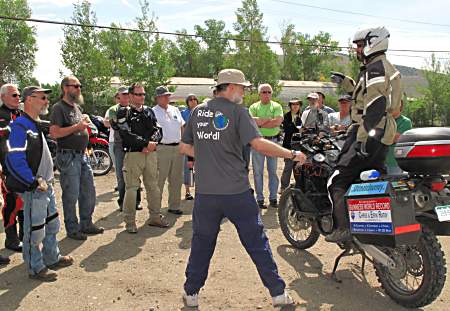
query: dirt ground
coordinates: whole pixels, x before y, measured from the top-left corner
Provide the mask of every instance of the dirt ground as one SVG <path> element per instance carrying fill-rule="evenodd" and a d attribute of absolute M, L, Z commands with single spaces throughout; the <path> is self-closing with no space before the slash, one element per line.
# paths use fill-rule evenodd
<path fill-rule="evenodd" d="M 115 176 L 111 173 L 105 177 L 95 177 L 98 203 L 94 216 L 96 224 L 107 229 L 103 235 L 89 237 L 87 241 L 76 241 L 66 238 L 64 226 L 58 236 L 62 255 L 69 254 L 75 258 L 75 265 L 58 271 L 58 280 L 50 284 L 29 279 L 20 254 L 3 249 L 4 231 L 0 231 L 0 253 L 11 258 L 11 264 L 0 267 L 0 310 L 192 310 L 184 306 L 181 297 L 184 280 L 184 272 L 189 254 L 192 231 L 191 213 L 193 205 L 192 201 L 181 201 L 185 214 L 179 217 L 169 214 L 167 218 L 171 228 L 163 229 L 146 226 L 148 212 L 145 208 L 137 214 L 139 233 L 135 235 L 126 234 L 116 203 L 117 194 L 111 190 L 115 184 Z M 359 256 L 343 259 L 337 275 L 344 281 L 340 284 L 331 280 L 328 275 L 339 252 L 337 245 L 326 243 L 321 237 L 316 245 L 307 251 L 298 251 L 289 246 L 279 227 L 276 209 L 270 208 L 262 213 L 274 256 L 280 272 L 297 304 L 285 310 L 404 310 L 385 295 L 376 280 L 375 274 L 371 264 L 367 264 L 364 276 L 360 271 L 361 260 Z M 234 227 L 226 221 L 222 227 L 206 284 L 200 295 L 200 310 L 272 310 L 270 295 L 261 282 L 253 264 L 240 243 Z M 450 294 L 449 280 L 435 303 L 422 310 L 447 310 Z M 450 256 L 450 238 L 440 238 L 445 253 Z M 60 186 L 56 184 L 58 205 L 61 209 Z M 167 209 L 166 195 L 163 200 L 164 214 Z"/>

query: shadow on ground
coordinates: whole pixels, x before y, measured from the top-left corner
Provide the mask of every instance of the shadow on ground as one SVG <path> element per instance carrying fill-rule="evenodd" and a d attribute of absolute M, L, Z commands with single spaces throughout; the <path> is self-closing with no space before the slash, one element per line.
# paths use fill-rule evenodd
<path fill-rule="evenodd" d="M 282 245 L 277 248 L 279 255 L 289 263 L 294 268 L 297 273 L 297 278 L 288 285 L 289 289 L 296 292 L 305 302 L 300 306 L 308 310 L 319 310 L 325 307 L 331 310 L 359 310 L 370 309 L 371 311 L 402 310 L 409 310 L 398 305 L 383 293 L 381 287 L 375 287 L 368 283 L 364 275 L 361 274 L 361 266 L 352 263 L 348 269 L 348 258 L 344 269 L 341 263 L 341 265 L 337 272 L 337 276 L 343 283 L 338 283 L 330 277 L 330 274 L 323 271 L 323 265 L 320 259 L 308 251 L 302 250 L 298 250 L 290 246 Z"/>

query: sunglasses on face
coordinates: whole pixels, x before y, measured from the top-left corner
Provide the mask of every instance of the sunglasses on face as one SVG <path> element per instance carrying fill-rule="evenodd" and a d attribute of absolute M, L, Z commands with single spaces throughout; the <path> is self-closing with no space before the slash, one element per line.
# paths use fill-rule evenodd
<path fill-rule="evenodd" d="M 271 91 L 262 91 L 261 94 L 270 94 L 273 92 Z"/>
<path fill-rule="evenodd" d="M 36 98 L 43 100 L 47 100 L 48 98 L 48 96 L 44 95 L 42 96 L 31 96 L 29 97 Z"/>
<path fill-rule="evenodd" d="M 18 93 L 13 93 L 15 94 L 10 94 L 11 97 L 15 98 L 20 96 L 20 94 Z"/>
<path fill-rule="evenodd" d="M 81 89 L 82 87 L 82 85 L 80 84 L 67 84 L 66 86 L 70 87 L 74 87 L 75 89 L 79 89 L 77 88 Z"/>
<path fill-rule="evenodd" d="M 144 96 L 147 94 L 145 93 L 131 93 L 135 96 L 139 96 L 138 97 Z"/>

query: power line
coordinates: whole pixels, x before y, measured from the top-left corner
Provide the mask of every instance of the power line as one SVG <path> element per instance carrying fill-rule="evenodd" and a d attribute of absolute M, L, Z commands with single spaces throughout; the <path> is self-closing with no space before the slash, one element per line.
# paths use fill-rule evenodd
<path fill-rule="evenodd" d="M 30 18 L 15 17 L 0 15 L 0 20 L 9 20 L 29 22 L 38 23 L 42 23 L 58 25 L 69 26 L 84 27 L 96 29 L 103 29 L 121 31 L 148 33 L 158 35 L 169 35 L 196 38 L 209 38 L 205 36 L 194 34 L 170 32 L 143 30 L 134 28 L 130 28 L 110 26 L 100 25 L 84 24 L 68 22 Z M 232 37 L 217 37 L 217 39 L 234 41 L 237 42 L 250 42 L 267 44 L 286 45 L 305 47 L 309 47 L 324 48 L 346 50 L 350 48 L 347 46 L 337 46 L 321 44 L 291 43 L 287 43 L 279 41 L 261 40 L 254 40 Z M 450 53 L 450 50 L 425 50 L 403 49 L 389 49 L 389 51 L 398 52 L 427 53 Z"/>
<path fill-rule="evenodd" d="M 391 17 L 382 16 L 370 14 L 359 12 L 344 10 L 327 8 L 318 6 L 301 3 L 294 2 L 282 0 L 272 0 L 270 1 L 281 3 L 292 5 L 305 7 L 322 10 L 338 13 L 361 16 L 376 18 L 380 18 L 393 20 L 408 23 L 424 25 L 444 27 L 449 27 L 450 29 L 450 24 L 440 24 L 421 21 L 410 20 Z"/>

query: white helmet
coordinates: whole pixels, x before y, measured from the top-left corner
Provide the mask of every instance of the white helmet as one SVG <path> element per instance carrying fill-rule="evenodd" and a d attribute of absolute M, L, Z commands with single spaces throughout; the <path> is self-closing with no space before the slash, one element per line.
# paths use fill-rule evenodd
<path fill-rule="evenodd" d="M 379 26 L 375 27 L 368 27 L 360 28 L 355 34 L 353 38 L 353 43 L 360 41 L 364 41 L 365 47 L 364 45 L 363 53 L 366 58 L 378 52 L 383 52 L 387 51 L 388 47 L 389 40 L 390 34 L 388 30 L 383 26 Z"/>

